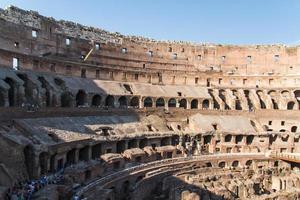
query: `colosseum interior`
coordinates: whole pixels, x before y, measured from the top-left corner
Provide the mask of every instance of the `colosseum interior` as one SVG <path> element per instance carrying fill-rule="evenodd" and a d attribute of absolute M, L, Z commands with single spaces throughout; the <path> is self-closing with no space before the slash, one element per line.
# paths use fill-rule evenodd
<path fill-rule="evenodd" d="M 0 10 L 0 193 L 0 199 L 14 199 L 22 194 L 24 198 L 50 200 L 68 199 L 131 200 L 169 200 L 274 199 L 300 199 L 300 153 L 300 129 L 299 125 L 300 115 L 300 47 L 279 45 L 251 45 L 245 46 L 231 45 L 197 44 L 186 42 L 158 41 L 142 37 L 127 36 L 84 25 L 43 16 L 36 12 L 11 6 Z"/>

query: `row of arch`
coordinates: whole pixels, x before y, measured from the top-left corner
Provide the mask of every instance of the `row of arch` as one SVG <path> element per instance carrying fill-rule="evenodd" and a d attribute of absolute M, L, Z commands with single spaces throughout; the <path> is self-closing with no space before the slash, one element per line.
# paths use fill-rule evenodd
<path fill-rule="evenodd" d="M 213 89 L 209 89 L 209 93 L 213 100 L 213 109 L 237 110 L 241 110 L 245 109 L 249 110 L 258 109 L 284 109 L 291 110 L 300 109 L 300 90 L 290 91 L 285 90 L 279 91 L 271 90 L 267 92 L 264 92 L 261 90 L 252 91 L 248 90 L 232 90 L 218 89 L 220 90 Z M 283 100 L 281 103 L 278 101 Z"/>
<path fill-rule="evenodd" d="M 44 76 L 36 77 L 42 89 L 38 87 L 36 82 L 34 82 L 24 73 L 15 74 L 19 80 L 9 77 L 3 79 L 8 88 L 2 87 L 0 85 L 0 107 L 11 106 L 9 107 L 19 106 L 24 102 L 37 105 L 42 106 L 41 102 L 44 98 L 45 106 L 49 107 L 56 106 L 68 107 L 77 106 L 90 106 L 99 107 L 101 106 L 121 108 L 130 107 L 140 108 L 145 107 L 179 107 L 187 109 L 207 109 L 212 108 L 217 109 L 221 109 L 221 106 L 228 110 L 232 109 L 239 110 L 246 109 L 245 104 L 245 100 L 249 110 L 256 108 L 265 109 L 269 108 L 276 109 L 284 109 L 291 110 L 300 109 L 300 90 L 288 91 L 289 90 L 278 91 L 272 90 L 268 91 L 257 90 L 252 92 L 248 90 L 241 90 L 243 94 L 240 93 L 236 90 L 231 90 L 232 93 L 229 97 L 225 89 L 215 90 L 218 91 L 213 93 L 210 88 L 209 92 L 212 98 L 212 103 L 210 99 L 189 99 L 180 97 L 168 98 L 141 97 L 139 96 L 122 96 L 101 94 L 96 94 L 90 99 L 91 94 L 87 94 L 86 90 L 80 90 L 74 95 L 66 90 L 65 84 L 63 80 L 59 78 L 54 78 L 55 84 L 61 89 L 62 93 L 54 92 L 53 89 Z M 285 98 L 283 105 L 280 105 L 278 101 L 278 97 Z M 19 88 L 22 81 L 22 89 Z M 219 104 L 223 102 L 224 106 Z M 252 96 L 256 94 L 256 98 Z M 227 99 L 233 97 L 235 99 Z"/>
<path fill-rule="evenodd" d="M 178 100 L 175 98 L 165 99 L 161 97 L 156 99 L 149 97 L 142 98 L 142 102 L 141 102 L 141 97 L 135 96 L 116 96 L 110 95 L 106 96 L 102 96 L 96 93 L 91 100 L 91 106 L 96 107 L 102 106 L 109 107 L 117 107 L 122 108 L 131 107 L 135 108 L 144 107 L 158 107 L 156 108 L 164 107 L 173 108 L 178 107 L 188 109 L 188 103 L 190 103 L 190 109 L 199 109 L 200 106 L 204 109 L 210 109 L 210 101 L 205 98 L 199 106 L 199 99 L 192 99 L 190 102 L 185 98 Z M 79 90 L 76 96 L 75 101 L 77 107 L 88 106 L 88 97 L 87 93 L 83 90 Z M 61 97 L 61 103 L 62 107 L 72 107 L 72 93 L 63 93 Z"/>

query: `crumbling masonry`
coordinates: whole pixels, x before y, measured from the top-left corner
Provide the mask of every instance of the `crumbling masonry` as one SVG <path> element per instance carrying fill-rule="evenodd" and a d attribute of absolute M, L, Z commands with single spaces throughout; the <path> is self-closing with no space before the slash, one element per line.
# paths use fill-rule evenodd
<path fill-rule="evenodd" d="M 49 185 L 33 193 L 33 199 L 70 199 L 76 195 L 86 199 L 123 200 L 171 199 L 182 200 L 214 199 L 300 199 L 300 182 L 298 162 L 286 162 L 272 155 L 295 156 L 300 152 L 299 132 L 300 106 L 300 47 L 277 45 L 227 46 L 210 44 L 195 44 L 184 42 L 158 41 L 141 37 L 126 36 L 66 21 L 59 21 L 11 6 L 0 12 L 0 199 L 4 199 L 17 183 L 53 174 L 64 168 L 62 183 Z"/>

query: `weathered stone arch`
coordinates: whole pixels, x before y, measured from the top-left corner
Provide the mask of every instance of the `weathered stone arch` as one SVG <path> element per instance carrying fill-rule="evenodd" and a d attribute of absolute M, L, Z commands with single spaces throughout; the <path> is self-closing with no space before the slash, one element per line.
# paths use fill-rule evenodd
<path fill-rule="evenodd" d="M 197 99 L 193 99 L 191 102 L 191 109 L 198 109 L 198 100 Z"/>
<path fill-rule="evenodd" d="M 108 95 L 105 100 L 105 106 L 114 108 L 115 106 L 115 100 L 113 96 L 112 95 Z"/>
<path fill-rule="evenodd" d="M 170 100 L 169 98 L 168 105 L 169 109 L 171 107 L 176 107 L 177 102 L 175 98 L 171 98 Z"/>
<path fill-rule="evenodd" d="M 165 100 L 162 98 L 158 98 L 156 101 L 156 107 L 164 107 L 165 105 Z"/>
<path fill-rule="evenodd" d="M 153 103 L 152 98 L 148 97 L 147 96 L 144 100 L 144 107 L 152 107 L 153 105 Z"/>
<path fill-rule="evenodd" d="M 229 134 L 227 135 L 226 135 L 224 139 L 226 143 L 227 142 L 231 142 L 232 140 L 232 136 L 233 135 Z"/>
<path fill-rule="evenodd" d="M 236 160 L 232 162 L 231 166 L 234 167 L 238 167 L 239 165 L 239 161 Z"/>
<path fill-rule="evenodd" d="M 77 107 L 81 106 L 85 106 L 87 102 L 87 95 L 85 91 L 83 90 L 79 90 L 76 95 L 76 105 Z"/>
<path fill-rule="evenodd" d="M 292 126 L 291 128 L 291 132 L 297 132 L 297 126 Z"/>
<path fill-rule="evenodd" d="M 132 97 L 130 101 L 130 106 L 136 108 L 140 107 L 139 106 L 139 98 L 135 96 L 136 97 Z"/>
<path fill-rule="evenodd" d="M 248 168 L 249 167 L 252 165 L 252 160 L 247 160 L 245 164 Z"/>
<path fill-rule="evenodd" d="M 181 99 L 179 102 L 179 107 L 181 107 L 185 109 L 187 109 L 187 100 L 185 99 Z"/>
<path fill-rule="evenodd" d="M 218 167 L 221 168 L 225 168 L 226 164 L 225 161 L 222 161 L 218 163 Z"/>
<path fill-rule="evenodd" d="M 209 106 L 210 103 L 208 99 L 204 99 L 206 100 L 203 100 L 202 104 L 202 108 L 205 109 L 209 109 L 210 105 Z"/>
<path fill-rule="evenodd" d="M 126 108 L 128 106 L 128 102 L 126 97 L 125 96 L 121 96 L 118 100 L 119 104 L 119 107 L 122 108 Z"/>
<path fill-rule="evenodd" d="M 246 138 L 246 144 L 251 145 L 252 144 L 254 139 L 254 135 L 248 135 Z"/>
<path fill-rule="evenodd" d="M 97 107 L 99 107 L 101 105 L 101 101 L 102 99 L 100 95 L 98 94 L 97 94 L 93 96 L 92 99 L 92 106 Z"/>
<path fill-rule="evenodd" d="M 294 108 L 295 102 L 291 101 L 287 103 L 287 110 L 293 110 Z"/>

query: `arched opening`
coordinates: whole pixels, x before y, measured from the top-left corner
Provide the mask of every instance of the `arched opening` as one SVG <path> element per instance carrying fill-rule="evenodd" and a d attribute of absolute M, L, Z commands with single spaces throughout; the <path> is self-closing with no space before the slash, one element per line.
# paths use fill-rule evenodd
<path fill-rule="evenodd" d="M 202 103 L 202 108 L 205 109 L 209 109 L 209 100 L 205 99 Z"/>
<path fill-rule="evenodd" d="M 211 135 L 207 135 L 205 136 L 204 137 L 204 144 L 210 144 L 212 139 L 212 136 Z"/>
<path fill-rule="evenodd" d="M 10 78 L 7 78 L 4 80 L 10 87 L 8 91 L 8 96 L 9 106 L 11 107 L 15 106 L 16 102 L 16 84 L 14 80 Z"/>
<path fill-rule="evenodd" d="M 297 126 L 292 126 L 291 128 L 291 132 L 297 132 Z"/>
<path fill-rule="evenodd" d="M 152 107 L 153 105 L 153 103 L 152 98 L 148 97 L 144 99 L 144 107 Z"/>
<path fill-rule="evenodd" d="M 119 103 L 119 107 L 122 108 L 127 108 L 128 104 L 127 102 L 127 98 L 125 96 L 121 96 L 118 101 Z"/>
<path fill-rule="evenodd" d="M 139 98 L 137 97 L 133 97 L 130 101 L 130 106 L 135 108 L 139 108 Z"/>
<path fill-rule="evenodd" d="M 176 103 L 176 99 L 172 98 L 170 100 L 169 98 L 168 105 L 169 109 L 171 107 L 176 107 L 177 101 Z"/>
<path fill-rule="evenodd" d="M 163 98 L 158 98 L 156 101 L 156 107 L 164 107 L 165 106 L 165 102 Z"/>
<path fill-rule="evenodd" d="M 235 168 L 239 166 L 239 161 L 233 161 L 232 163 L 232 167 L 236 167 Z"/>
<path fill-rule="evenodd" d="M 252 144 L 252 143 L 254 139 L 254 135 L 250 135 L 246 137 L 246 144 L 248 145 Z"/>
<path fill-rule="evenodd" d="M 97 94 L 98 95 L 94 95 L 92 99 L 92 106 L 97 107 L 99 107 L 101 104 L 101 96 Z"/>
<path fill-rule="evenodd" d="M 66 92 L 62 94 L 61 97 L 61 107 L 71 107 L 72 105 L 72 98 L 71 93 L 67 92 Z"/>
<path fill-rule="evenodd" d="M 219 162 L 218 166 L 220 167 L 218 168 L 223 168 L 227 165 L 226 164 L 223 160 L 222 162 Z"/>
<path fill-rule="evenodd" d="M 187 109 L 187 100 L 185 99 L 181 99 L 179 102 L 179 107 L 186 109 Z"/>
<path fill-rule="evenodd" d="M 226 135 L 225 138 L 225 142 L 231 142 L 232 138 L 232 135 L 228 134 L 230 135 Z"/>
<path fill-rule="evenodd" d="M 236 142 L 235 143 L 237 144 L 241 142 L 242 142 L 243 138 L 243 135 L 237 135 L 236 138 Z"/>
<path fill-rule="evenodd" d="M 296 102 L 291 101 L 289 103 L 288 101 L 287 108 L 289 110 L 293 110 L 295 103 Z"/>
<path fill-rule="evenodd" d="M 79 90 L 77 94 L 76 95 L 76 106 L 78 107 L 85 106 L 87 101 L 87 96 L 85 91 L 83 90 Z"/>
<path fill-rule="evenodd" d="M 197 99 L 193 99 L 191 102 L 191 109 L 198 109 L 198 100 Z"/>
<path fill-rule="evenodd" d="M 114 108 L 114 97 L 112 95 L 108 95 L 105 100 L 105 105 L 106 107 L 110 107 Z"/>

